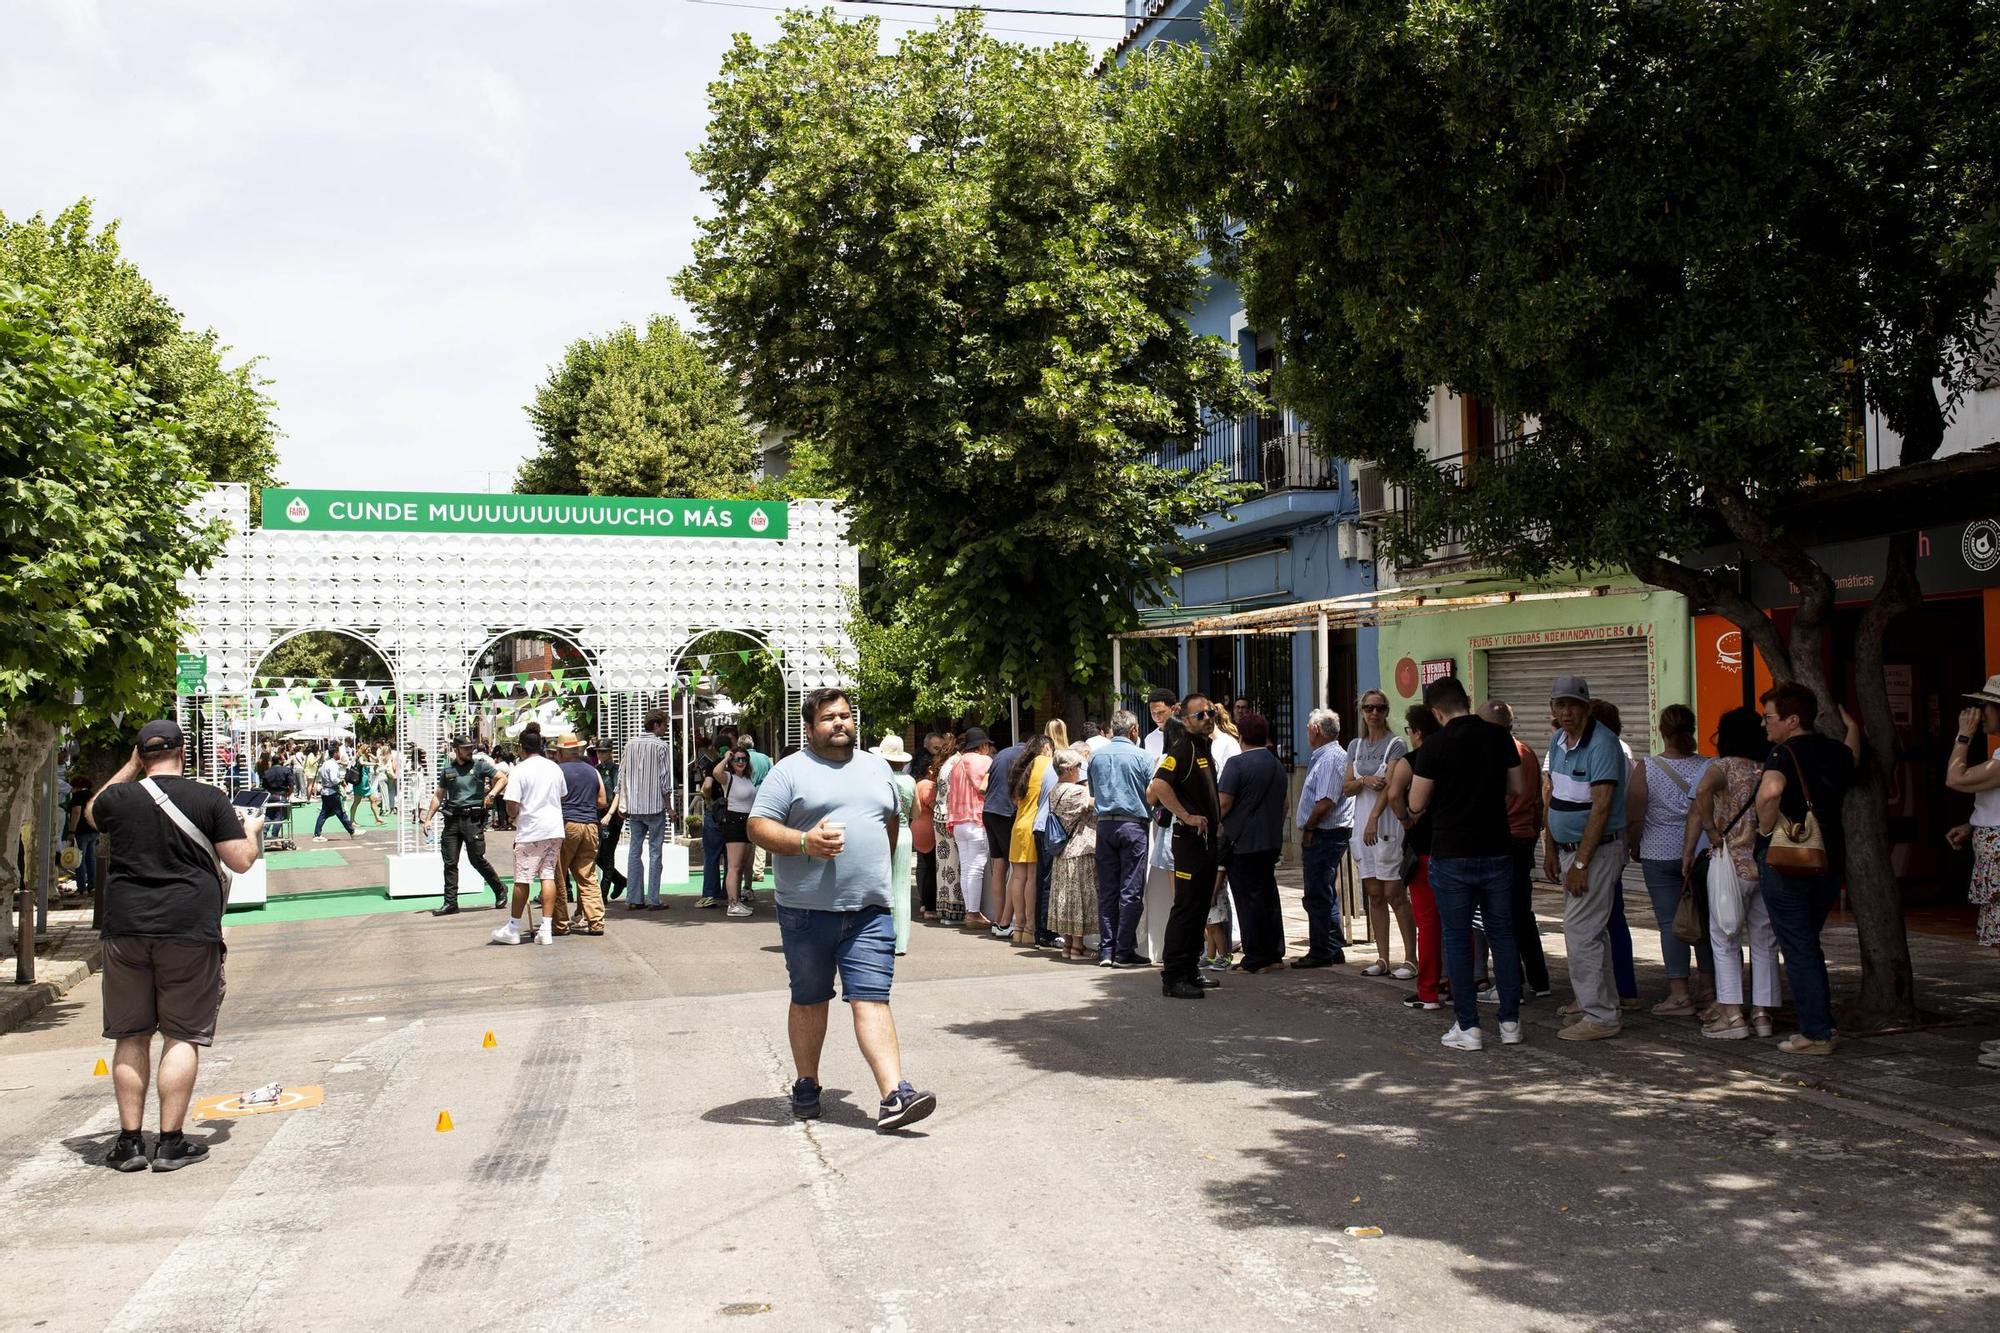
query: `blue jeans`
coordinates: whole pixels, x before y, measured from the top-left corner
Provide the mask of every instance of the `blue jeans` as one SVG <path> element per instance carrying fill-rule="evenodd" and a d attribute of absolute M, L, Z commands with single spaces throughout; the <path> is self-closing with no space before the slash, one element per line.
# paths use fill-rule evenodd
<path fill-rule="evenodd" d="M 1303 902 L 1309 925 L 1308 957 L 1326 959 L 1342 955 L 1346 944 L 1340 920 L 1336 880 L 1339 867 L 1347 852 L 1351 835 L 1351 828 L 1314 830 L 1313 841 L 1302 848 L 1304 883 Z"/>
<path fill-rule="evenodd" d="M 1758 859 L 1760 890 L 1777 940 L 1792 993 L 1799 1029 L 1809 1040 L 1827 1041 L 1833 1033 L 1829 977 L 1819 935 L 1838 897 L 1840 881 L 1836 873 L 1810 877 L 1789 877 L 1770 871 L 1762 854 L 1766 840 L 1759 838 Z"/>
<path fill-rule="evenodd" d="M 1097 834 L 1096 855 L 1101 957 L 1137 952 L 1137 931 L 1143 912 L 1143 898 L 1148 862 L 1148 825 L 1138 822 L 1121 819 L 1100 823 Z"/>
<path fill-rule="evenodd" d="M 1691 977 L 1690 956 L 1691 951 L 1702 973 L 1713 980 L 1715 966 L 1713 952 L 1704 929 L 1701 942 L 1693 946 L 1681 942 L 1674 934 L 1673 923 L 1680 902 L 1683 878 L 1679 860 L 1642 859 L 1640 864 L 1659 929 L 1667 977 L 1671 980 L 1687 980 Z"/>
<path fill-rule="evenodd" d="M 712 803 L 706 807 L 702 823 L 703 879 L 701 897 L 707 901 L 724 897 L 723 876 L 727 845 L 720 822 L 720 807 Z"/>
<path fill-rule="evenodd" d="M 663 811 L 649 814 L 627 813 L 627 822 L 630 832 L 627 867 L 628 905 L 652 905 L 660 902 L 665 815 Z M 641 872 L 646 857 L 641 853 L 650 853 L 650 863 L 642 880 Z"/>
<path fill-rule="evenodd" d="M 834 997 L 834 978 L 838 974 L 842 999 L 849 1001 L 888 1002 L 894 971 L 895 933 L 892 915 L 887 907 L 869 906 L 853 912 L 793 908 L 779 904 L 776 908 L 790 984 L 791 1002 L 806 1007 L 827 1003 Z"/>
<path fill-rule="evenodd" d="M 1511 854 L 1486 857 L 1430 857 L 1429 883 L 1441 917 L 1445 968 L 1450 981 L 1453 1009 L 1460 1029 L 1479 1029 L 1471 943 L 1473 911 L 1478 908 L 1496 961 L 1518 958 L 1512 902 L 1513 860 Z M 1520 968 L 1502 962 L 1492 969 L 1492 980 L 1499 990 L 1498 1020 L 1502 1023 L 1518 1021 L 1521 986 Z"/>
<path fill-rule="evenodd" d="M 329 816 L 336 818 L 341 825 L 345 827 L 351 837 L 356 831 L 344 808 L 339 793 L 321 795 L 321 808 L 315 825 L 314 836 L 319 837 Z"/>

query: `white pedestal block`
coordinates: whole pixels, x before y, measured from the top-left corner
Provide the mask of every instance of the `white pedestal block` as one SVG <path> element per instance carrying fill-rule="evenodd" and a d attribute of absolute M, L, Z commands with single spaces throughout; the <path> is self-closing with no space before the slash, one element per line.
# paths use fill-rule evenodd
<path fill-rule="evenodd" d="M 688 881 L 690 868 L 689 847 L 676 841 L 664 844 L 662 859 L 662 884 L 678 884 Z"/>
<path fill-rule="evenodd" d="M 226 908 L 252 907 L 264 905 L 268 899 L 267 865 L 261 857 L 248 872 L 232 875 Z"/>
<path fill-rule="evenodd" d="M 439 852 L 432 851 L 386 856 L 388 871 L 388 894 L 389 898 L 440 897 L 444 892 L 443 863 Z M 461 892 L 471 889 L 484 892 L 484 883 L 461 849 L 459 864 L 459 881 Z"/>

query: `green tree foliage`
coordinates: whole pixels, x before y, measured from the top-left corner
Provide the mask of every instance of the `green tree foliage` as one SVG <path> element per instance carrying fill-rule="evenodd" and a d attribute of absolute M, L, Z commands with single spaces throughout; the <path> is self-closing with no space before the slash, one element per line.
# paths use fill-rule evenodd
<path fill-rule="evenodd" d="M 1248 404 L 1240 368 L 1219 341 L 1194 338 L 1180 317 L 1200 293 L 1202 246 L 1186 212 L 1159 208 L 1130 186 L 1113 153 L 1123 96 L 1078 44 L 1033 51 L 989 38 L 972 16 L 904 37 L 884 55 L 876 22 L 790 12 L 767 47 L 739 36 L 711 90 L 708 140 L 691 158 L 715 205 L 678 285 L 729 362 L 752 415 L 815 442 L 842 488 L 855 539 L 878 559 L 893 552 L 909 562 L 892 625 L 924 627 L 943 678 L 1035 694 L 1108 678 L 1108 634 L 1136 623 L 1135 602 L 1157 598 L 1173 570 L 1174 528 L 1224 504 L 1228 492 L 1214 476 L 1189 477 L 1148 463 L 1148 451 L 1196 438 L 1204 404 L 1232 414 Z"/>
<path fill-rule="evenodd" d="M 514 486 L 518 493 L 645 497 L 676 496 L 710 498 L 740 496 L 749 486 L 756 437 L 743 418 L 736 391 L 726 375 L 699 343 L 668 317 L 655 316 L 642 334 L 627 324 L 603 337 L 578 340 L 568 348 L 526 411 L 541 441 L 541 450 L 522 465 Z"/>
<path fill-rule="evenodd" d="M 92 203 L 83 199 L 49 220 L 37 214 L 20 223 L 0 214 L 0 279 L 45 288 L 78 319 L 99 354 L 113 365 L 131 369 L 133 389 L 149 399 L 158 418 L 177 425 L 180 439 L 202 477 L 213 482 L 244 482 L 256 487 L 275 484 L 279 433 L 257 357 L 229 367 L 223 360 L 229 351 L 214 331 L 185 328 L 180 314 L 121 253 L 115 221 L 93 231 Z"/>
<path fill-rule="evenodd" d="M 1834 587 L 1781 517 L 1786 500 L 1853 461 L 1844 438 L 1862 392 L 1905 437 L 1904 463 L 1931 458 L 1967 379 L 2000 259 L 2000 178 L 1989 132 L 2000 72 L 2000 33 L 1991 1 L 1902 5 L 1598 0 L 1248 0 L 1210 62 L 1186 50 L 1148 64 L 1130 142 L 1155 188 L 1208 209 L 1253 321 L 1279 340 L 1278 393 L 1360 456 L 1378 458 L 1411 495 L 1411 522 L 1388 533 L 1399 554 L 1416 555 L 1449 533 L 1481 559 L 1517 575 L 1621 565 L 1736 619 L 1777 673 L 1840 699 L 1823 661 Z M 1907 949 L 1888 860 L 1881 798 L 1892 736 L 1880 652 L 1889 619 L 1915 602 L 1914 534 L 1900 534 L 1857 644 L 1856 688 L 1875 750 L 1874 781 L 1849 798 L 1850 892 L 1863 926 L 1864 1012 L 1899 1017 L 1913 1010 Z M 1540 428 L 1504 466 L 1441 472 L 1414 447 L 1410 426 L 1441 382 Z M 1682 560 L 1723 533 L 1790 576 L 1804 597 L 1788 643 L 1734 584 Z"/>
<path fill-rule="evenodd" d="M 375 650 L 359 639 L 334 631 L 307 631 L 285 640 L 270 651 L 256 668 L 256 676 L 273 678 L 361 680 L 388 683 L 392 678 L 388 666 Z"/>
<path fill-rule="evenodd" d="M 220 550 L 222 533 L 196 526 L 186 509 L 206 485 L 173 421 L 134 389 L 135 372 L 107 356 L 69 301 L 48 290 L 0 280 L 0 846 L 13 848 L 38 775 L 62 723 L 75 729 L 156 707 L 173 675 L 177 633 L 188 601 L 179 584 L 185 571 L 204 569 Z M 0 856 L 0 892 L 16 885 L 16 860 Z"/>

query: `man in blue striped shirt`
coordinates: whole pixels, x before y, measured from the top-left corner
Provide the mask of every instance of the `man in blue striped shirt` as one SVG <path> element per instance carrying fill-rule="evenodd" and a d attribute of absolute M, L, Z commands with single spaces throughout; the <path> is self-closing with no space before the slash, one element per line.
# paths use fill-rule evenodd
<path fill-rule="evenodd" d="M 664 709 L 654 708 L 644 716 L 644 732 L 628 743 L 621 758 L 620 779 L 621 802 L 631 833 L 626 874 L 630 892 L 628 911 L 664 909 L 660 891 L 665 820 L 665 803 L 671 777 L 672 759 L 671 747 L 663 737 L 670 717 Z M 646 855 L 650 855 L 650 866 L 645 866 Z"/>
<path fill-rule="evenodd" d="M 1590 718 L 1590 689 L 1583 676 L 1558 676 L 1551 689 L 1551 711 L 1558 728 L 1550 743 L 1545 770 L 1547 809 L 1545 868 L 1551 878 L 1560 877 L 1565 889 L 1564 933 L 1571 980 L 1581 1014 L 1558 1035 L 1561 1039 L 1579 1041 L 1618 1036 L 1622 1017 L 1612 969 L 1608 926 L 1626 858 L 1625 823 L 1628 762 L 1618 736 Z"/>

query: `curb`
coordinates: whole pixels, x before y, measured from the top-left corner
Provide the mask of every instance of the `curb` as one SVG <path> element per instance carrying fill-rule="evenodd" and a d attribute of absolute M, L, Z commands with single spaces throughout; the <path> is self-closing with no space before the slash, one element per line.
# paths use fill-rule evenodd
<path fill-rule="evenodd" d="M 8 986 L 0 991 L 0 1035 L 15 1031 L 86 979 L 101 966 L 101 943 L 94 943 L 84 957 L 58 960 L 37 960 L 38 981 L 27 986 Z M 11 965 L 12 955 L 0 961 Z"/>

